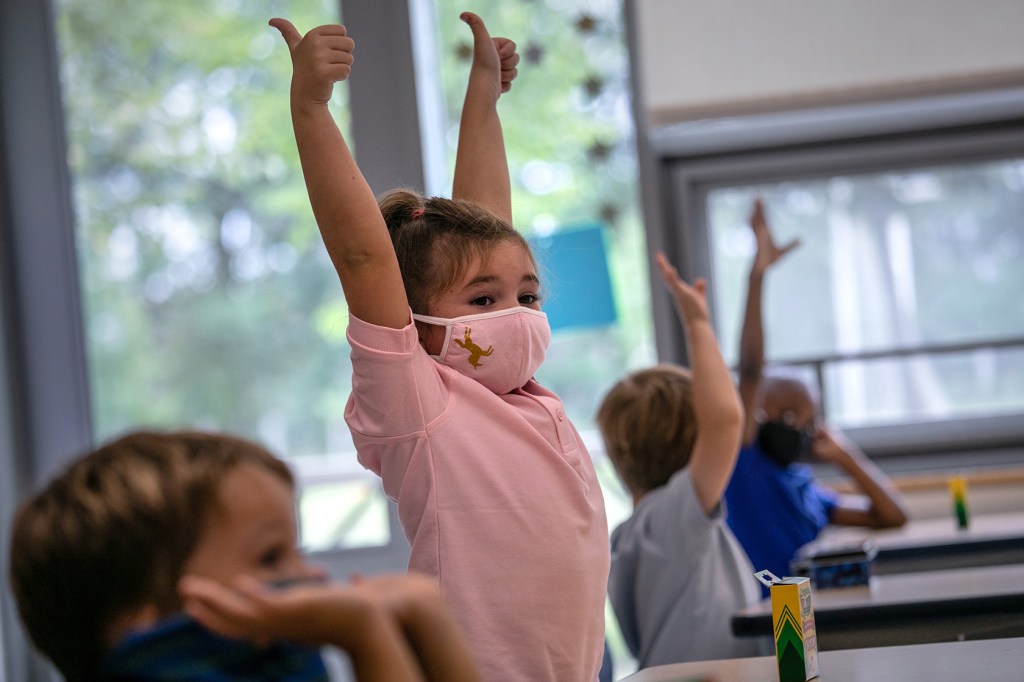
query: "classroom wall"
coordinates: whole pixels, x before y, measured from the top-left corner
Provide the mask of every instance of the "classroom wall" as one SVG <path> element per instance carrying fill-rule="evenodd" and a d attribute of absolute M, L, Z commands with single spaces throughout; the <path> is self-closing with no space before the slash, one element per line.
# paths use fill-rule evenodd
<path fill-rule="evenodd" d="M 638 50 L 641 103 L 651 125 L 699 118 L 922 94 L 1024 84 L 1024 3 L 1020 0 L 898 0 L 861 0 L 857 2 L 790 0 L 757 3 L 751 0 L 716 0 L 709 2 L 657 0 L 633 0 Z"/>

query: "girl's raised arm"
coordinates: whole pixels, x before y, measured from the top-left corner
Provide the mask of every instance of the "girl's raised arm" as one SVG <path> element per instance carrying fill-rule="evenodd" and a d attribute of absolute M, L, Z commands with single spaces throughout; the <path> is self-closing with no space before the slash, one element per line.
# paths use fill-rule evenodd
<path fill-rule="evenodd" d="M 510 180 L 502 129 L 497 110 L 499 96 L 508 90 L 517 73 L 518 56 L 515 43 L 505 38 L 491 38 L 482 19 L 473 13 L 465 12 L 460 17 L 472 30 L 474 41 L 473 58 L 461 117 L 453 186 L 453 198 L 469 200 L 481 204 L 507 222 L 512 223 L 511 191 Z"/>
<path fill-rule="evenodd" d="M 339 276 L 351 314 L 366 322 L 392 328 L 402 328 L 410 322 L 407 297 L 390 237 L 373 193 L 358 167 L 328 108 L 335 83 L 346 79 L 351 71 L 354 43 L 342 25 L 319 26 L 302 35 L 286 19 L 272 19 L 269 24 L 279 30 L 290 50 L 293 66 L 291 89 L 291 114 L 298 151 L 312 210 L 328 253 Z"/>

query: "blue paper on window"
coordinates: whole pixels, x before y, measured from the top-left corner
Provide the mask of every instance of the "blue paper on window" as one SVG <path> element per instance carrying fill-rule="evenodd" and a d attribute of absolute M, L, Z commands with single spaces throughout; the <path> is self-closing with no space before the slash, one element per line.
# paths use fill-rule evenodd
<path fill-rule="evenodd" d="M 543 310 L 547 313 L 552 330 L 603 326 L 615 323 L 617 318 L 606 255 L 603 227 L 598 223 L 563 230 L 541 237 L 533 237 L 529 240 L 537 259 L 544 295 Z"/>

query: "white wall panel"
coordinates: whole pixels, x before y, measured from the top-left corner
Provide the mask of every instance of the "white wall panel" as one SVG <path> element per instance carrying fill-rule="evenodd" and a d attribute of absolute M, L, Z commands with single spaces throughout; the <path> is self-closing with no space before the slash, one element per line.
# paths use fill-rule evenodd
<path fill-rule="evenodd" d="M 644 111 L 653 123 L 900 96 L 937 93 L 1024 83 L 1024 0 L 861 0 L 855 3 L 836 0 L 718 0 L 699 2 L 691 0 L 634 0 Z"/>

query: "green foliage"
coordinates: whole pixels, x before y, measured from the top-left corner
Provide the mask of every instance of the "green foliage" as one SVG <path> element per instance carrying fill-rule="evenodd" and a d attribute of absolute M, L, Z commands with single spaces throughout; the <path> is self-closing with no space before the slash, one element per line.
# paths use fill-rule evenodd
<path fill-rule="evenodd" d="M 336 401 L 327 397 L 346 384 L 346 353 L 341 335 L 324 335 L 318 321 L 330 316 L 343 321 L 344 306 L 309 210 L 291 134 L 287 97 L 291 68 L 286 47 L 267 19 L 284 10 L 299 27 L 327 22 L 337 6 L 330 2 L 99 2 L 95 0 L 65 0 L 57 5 L 58 31 L 83 280 L 96 427 L 101 438 L 141 424 L 168 426 L 190 424 L 231 430 L 262 437 L 291 454 L 325 451 L 330 422 L 341 420 Z M 345 126 L 344 87 L 335 112 Z"/>

